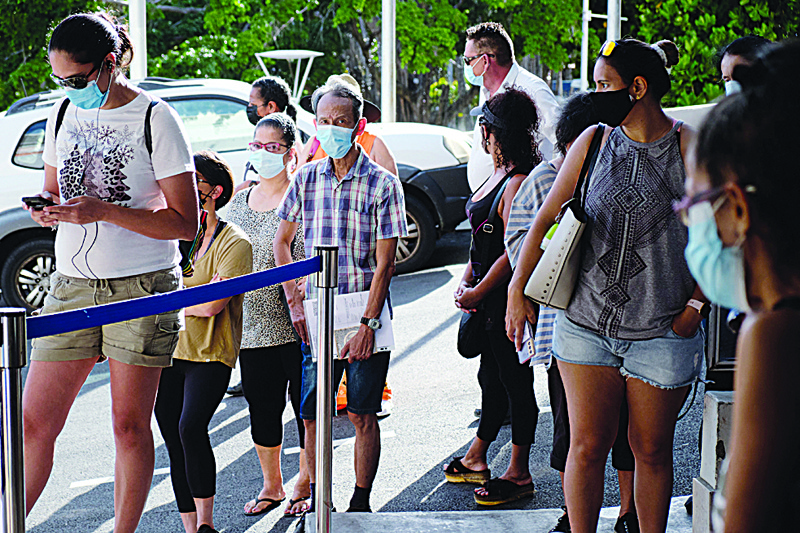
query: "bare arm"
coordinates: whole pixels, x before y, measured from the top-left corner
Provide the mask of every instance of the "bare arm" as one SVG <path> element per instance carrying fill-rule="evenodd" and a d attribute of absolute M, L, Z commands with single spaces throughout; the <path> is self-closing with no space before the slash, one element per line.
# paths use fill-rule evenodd
<path fill-rule="evenodd" d="M 524 288 L 542 254 L 540 247 L 543 238 L 560 212 L 562 205 L 572 197 L 595 130 L 593 125 L 581 134 L 570 149 L 554 183 L 523 242 L 517 264 L 508 289 L 508 304 L 506 316 L 506 331 L 509 339 L 515 342 L 518 351 L 522 348 L 521 343 L 526 322 L 536 323 L 536 308 L 524 295 Z M 610 132 L 610 128 L 606 128 L 604 140 Z"/>
<path fill-rule="evenodd" d="M 304 293 L 293 278 L 282 283 L 293 325 L 304 344 L 309 342 L 303 306 Z M 273 251 L 276 264 L 280 266 L 292 263 L 291 245 L 298 228 L 298 223 L 281 220 L 273 241 Z"/>
<path fill-rule="evenodd" d="M 187 316 L 208 317 L 216 316 L 218 314 L 225 308 L 232 297 L 225 298 L 189 307 L 185 309 L 185 313 Z M 225 280 L 230 278 L 215 275 L 208 283 L 212 283 Z"/>
<path fill-rule="evenodd" d="M 738 339 L 735 384 L 736 396 L 730 452 L 730 461 L 725 484 L 726 509 L 725 516 L 725 533 L 738 533 L 760 531 L 763 524 L 763 513 L 775 507 L 787 479 L 786 458 L 795 457 L 798 432 L 797 420 L 800 415 L 800 399 L 795 381 L 800 368 L 800 359 L 796 358 L 795 350 L 800 340 L 798 312 L 783 310 L 746 319 Z"/>
<path fill-rule="evenodd" d="M 397 237 L 388 239 L 378 239 L 376 249 L 376 269 L 370 287 L 367 305 L 363 316 L 370 318 L 376 318 L 380 317 L 388 292 L 390 282 L 395 270 L 395 261 L 398 239 Z M 339 355 L 341 359 L 347 358 L 349 362 L 367 360 L 372 356 L 375 332 L 367 326 L 362 324 L 357 334 L 349 341 L 345 345 Z"/>
<path fill-rule="evenodd" d="M 101 221 L 107 222 L 153 239 L 166 240 L 180 239 L 193 240 L 198 230 L 198 203 L 195 180 L 192 172 L 185 172 L 180 174 L 159 180 L 158 183 L 166 199 L 167 207 L 155 210 L 127 208 L 92 197 L 82 196 L 73 198 L 63 204 L 44 208 L 45 214 L 60 222 L 83 224 Z"/>
<path fill-rule="evenodd" d="M 375 138 L 369 157 L 379 165 L 396 176 L 399 176 L 396 161 L 391 151 L 385 143 L 379 136 Z"/>

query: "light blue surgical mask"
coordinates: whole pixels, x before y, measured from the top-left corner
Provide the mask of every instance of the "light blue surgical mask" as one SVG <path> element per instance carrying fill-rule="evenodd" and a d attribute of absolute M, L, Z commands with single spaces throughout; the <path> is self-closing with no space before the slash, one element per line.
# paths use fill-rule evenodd
<path fill-rule="evenodd" d="M 742 86 L 738 81 L 734 80 L 725 81 L 725 90 L 726 96 L 729 96 L 738 93 L 742 91 Z"/>
<path fill-rule="evenodd" d="M 740 243 L 726 248 L 719 236 L 713 206 L 706 201 L 693 205 L 688 209 L 689 225 L 689 240 L 685 252 L 685 256 L 690 272 L 710 301 L 724 307 L 746 312 L 750 310 L 747 298 L 745 282 L 744 254 Z"/>
<path fill-rule="evenodd" d="M 473 66 L 466 65 L 464 69 L 464 73 L 466 81 L 471 85 L 479 87 L 483 86 L 483 75 L 486 73 L 484 68 L 484 74 L 478 75 L 474 74 Z M 475 62 L 480 62 L 483 57 L 482 55 L 481 57 L 476 59 Z"/>
<path fill-rule="evenodd" d="M 104 94 L 97 85 L 96 80 L 92 80 L 83 89 L 76 89 L 66 88 L 66 94 L 72 104 L 80 108 L 88 110 L 100 108 L 105 102 L 110 92 L 110 83 L 108 88 Z"/>
<path fill-rule="evenodd" d="M 266 179 L 270 179 L 279 175 L 286 167 L 284 160 L 285 153 L 281 154 L 272 153 L 262 149 L 254 152 L 250 152 L 248 159 L 251 165 L 258 175 Z"/>
<path fill-rule="evenodd" d="M 318 125 L 316 136 L 323 150 L 331 157 L 335 159 L 341 159 L 347 154 L 354 143 L 353 134 L 356 130 L 358 126 L 352 129 L 329 125 Z"/>

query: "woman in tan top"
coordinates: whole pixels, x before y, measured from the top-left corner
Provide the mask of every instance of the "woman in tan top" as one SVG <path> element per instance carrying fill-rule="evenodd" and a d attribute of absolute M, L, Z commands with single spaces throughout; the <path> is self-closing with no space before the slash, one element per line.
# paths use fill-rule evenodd
<path fill-rule="evenodd" d="M 216 465 L 208 434 L 208 425 L 224 395 L 239 352 L 242 334 L 242 310 L 243 294 L 186 308 L 186 329 L 181 331 L 171 367 L 162 371 L 155 407 L 155 415 L 169 454 L 172 485 L 186 533 L 213 533 L 213 509 L 216 480 Z M 215 153 L 203 151 L 194 155 L 198 193 L 203 209 L 207 210 L 206 232 L 193 257 L 194 271 L 191 277 L 184 276 L 184 286 L 191 287 L 248 274 L 252 269 L 252 248 L 248 238 L 241 229 L 218 218 L 216 212 L 228 202 L 233 190 L 232 174 L 227 164 Z"/>

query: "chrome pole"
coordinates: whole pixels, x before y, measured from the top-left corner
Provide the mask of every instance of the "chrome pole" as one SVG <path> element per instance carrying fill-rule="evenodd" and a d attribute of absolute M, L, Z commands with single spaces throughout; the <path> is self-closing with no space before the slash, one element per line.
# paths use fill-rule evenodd
<path fill-rule="evenodd" d="M 2 323 L 2 349 L 0 353 L 0 489 L 2 495 L 0 502 L 0 532 L 5 533 L 25 533 L 25 497 L 23 443 L 22 397 L 22 370 L 27 364 L 25 317 L 25 309 L 13 308 L 0 308 L 0 319 Z"/>
<path fill-rule="evenodd" d="M 316 512 L 316 533 L 331 533 L 332 493 L 332 459 L 333 375 L 334 307 L 335 291 L 338 285 L 338 246 L 315 246 L 315 255 L 321 256 L 322 262 L 321 272 L 317 273 L 315 284 L 319 288 L 318 307 L 317 386 L 317 397 L 316 478 L 315 506 Z"/>

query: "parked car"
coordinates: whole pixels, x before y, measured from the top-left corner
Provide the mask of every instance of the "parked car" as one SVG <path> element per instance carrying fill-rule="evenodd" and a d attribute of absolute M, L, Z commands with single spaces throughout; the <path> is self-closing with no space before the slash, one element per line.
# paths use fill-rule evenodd
<path fill-rule="evenodd" d="M 0 288 L 7 304 L 32 310 L 41 306 L 49 284 L 49 276 L 55 269 L 54 232 L 36 225 L 21 206 L 20 197 L 40 193 L 43 176 L 42 156 L 46 120 L 52 107 L 65 93 L 61 90 L 36 94 L 15 102 L 0 118 L 3 141 L 0 145 L 0 179 L 4 193 L 0 199 Z M 381 135 L 395 155 L 405 192 L 409 235 L 398 246 L 397 271 L 401 273 L 419 269 L 427 263 L 440 235 L 453 230 L 465 218 L 464 207 L 469 191 L 466 176 L 466 165 L 470 151 L 471 135 L 450 128 L 414 123 L 370 124 L 369 130 Z M 213 79 L 172 80 L 161 78 L 148 78 L 134 83 L 170 104 L 181 116 L 194 149 L 206 149 L 218 151 L 242 177 L 247 159 L 246 145 L 252 138 L 253 128 L 245 116 L 251 86 L 241 81 Z M 298 108 L 298 127 L 307 137 L 314 134 L 313 116 Z"/>

